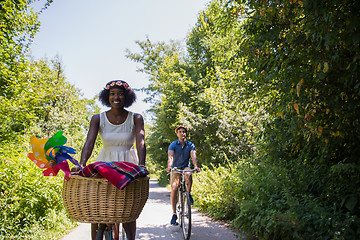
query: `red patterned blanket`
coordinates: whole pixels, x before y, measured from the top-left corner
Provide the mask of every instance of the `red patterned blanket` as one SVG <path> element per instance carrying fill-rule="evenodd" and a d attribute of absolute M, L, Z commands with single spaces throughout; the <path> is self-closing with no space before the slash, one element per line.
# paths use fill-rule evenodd
<path fill-rule="evenodd" d="M 144 168 L 128 162 L 96 162 L 86 166 L 79 174 L 80 176 L 89 177 L 102 177 L 106 178 L 106 179 L 120 190 L 124 188 L 132 181 L 137 178 L 144 177 L 148 175 L 148 171 Z"/>

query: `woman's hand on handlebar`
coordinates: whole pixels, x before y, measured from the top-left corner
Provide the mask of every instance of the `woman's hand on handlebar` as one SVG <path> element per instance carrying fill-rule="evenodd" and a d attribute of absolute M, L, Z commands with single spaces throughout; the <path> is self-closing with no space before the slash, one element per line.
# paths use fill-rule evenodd
<path fill-rule="evenodd" d="M 138 166 L 145 169 L 146 170 L 147 170 L 146 166 L 143 164 L 139 164 Z"/>
<path fill-rule="evenodd" d="M 72 174 L 75 174 L 76 175 L 77 173 L 78 175 L 81 170 L 82 169 L 78 166 L 74 166 L 76 167 L 71 168 L 71 170 L 70 170 Z M 82 168 L 86 167 L 82 165 L 81 165 Z"/>
<path fill-rule="evenodd" d="M 78 174 L 80 171 L 80 167 L 76 166 L 72 168 L 71 168 L 70 172 L 71 170 L 71 174 Z"/>

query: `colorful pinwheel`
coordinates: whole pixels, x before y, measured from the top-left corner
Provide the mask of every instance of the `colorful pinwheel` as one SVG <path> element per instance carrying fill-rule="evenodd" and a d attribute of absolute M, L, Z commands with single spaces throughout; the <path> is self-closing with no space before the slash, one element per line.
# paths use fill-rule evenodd
<path fill-rule="evenodd" d="M 39 168 L 44 169 L 43 174 L 45 176 L 56 176 L 60 169 L 65 172 L 65 179 L 68 180 L 71 175 L 69 166 L 67 160 L 71 162 L 75 165 L 81 168 L 77 160 L 76 160 L 68 154 L 75 154 L 76 150 L 70 147 L 62 146 L 67 142 L 67 138 L 62 135 L 64 131 L 59 131 L 50 138 L 48 139 L 39 139 L 34 136 L 30 138 L 31 147 L 33 152 L 28 154 L 28 158 L 32 160 Z"/>

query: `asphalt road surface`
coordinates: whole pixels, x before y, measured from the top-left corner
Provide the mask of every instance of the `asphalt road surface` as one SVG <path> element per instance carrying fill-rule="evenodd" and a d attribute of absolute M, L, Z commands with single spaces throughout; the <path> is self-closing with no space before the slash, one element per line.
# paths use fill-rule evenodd
<path fill-rule="evenodd" d="M 170 192 L 165 188 L 157 184 L 157 180 L 151 178 L 150 183 L 150 191 L 149 198 L 144 208 L 137 221 L 137 228 L 136 239 L 147 240 L 153 239 L 156 240 L 182 240 L 183 237 L 179 226 L 174 226 L 170 225 L 170 221 L 172 214 L 170 202 Z M 223 222 L 214 222 L 208 217 L 204 216 L 196 210 L 192 208 L 192 231 L 191 240 L 223 240 L 246 239 L 246 236 L 230 229 Z M 90 224 L 82 223 L 81 224 L 60 240 L 91 240 L 90 233 Z"/>

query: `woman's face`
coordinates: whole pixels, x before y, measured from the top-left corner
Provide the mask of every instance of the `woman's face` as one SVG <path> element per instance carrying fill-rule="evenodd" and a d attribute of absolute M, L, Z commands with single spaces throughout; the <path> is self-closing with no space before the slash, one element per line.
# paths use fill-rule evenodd
<path fill-rule="evenodd" d="M 125 93 L 123 89 L 117 88 L 113 88 L 109 90 L 109 100 L 111 108 L 123 108 L 125 104 Z"/>

